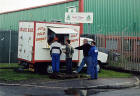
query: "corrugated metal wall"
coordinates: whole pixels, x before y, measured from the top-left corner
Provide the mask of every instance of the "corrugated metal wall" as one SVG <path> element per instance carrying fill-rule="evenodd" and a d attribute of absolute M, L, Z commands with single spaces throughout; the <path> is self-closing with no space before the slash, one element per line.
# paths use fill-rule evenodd
<path fill-rule="evenodd" d="M 139 71 L 140 73 L 140 14 L 139 10 L 140 8 L 139 3 L 140 5 L 140 0 L 84 0 L 84 7 L 86 12 L 93 12 L 94 14 L 94 19 L 93 24 L 91 24 L 90 34 L 96 34 L 96 36 L 97 46 L 98 46 L 100 50 L 104 48 L 105 51 L 109 53 L 109 66 L 113 66 L 121 68 L 128 70 Z M 88 30 L 88 24 L 84 24 L 84 33 L 89 33 Z"/>
<path fill-rule="evenodd" d="M 140 4 L 140 0 L 84 0 L 85 13 L 86 12 L 93 12 L 94 14 L 94 22 L 92 26 L 92 33 L 103 34 L 107 34 L 120 35 L 120 32 L 124 32 L 125 35 L 129 35 L 130 32 L 131 36 L 137 36 L 137 34 L 139 34 L 140 36 L 140 33 L 138 33 L 140 31 L 140 14 L 139 10 L 140 8 L 138 4 Z M 84 32 L 86 33 L 88 32 L 87 30 L 88 26 L 86 23 L 84 27 Z"/>
<path fill-rule="evenodd" d="M 0 62 L 8 62 L 9 60 L 9 41 L 10 43 L 9 35 L 10 30 L 12 30 L 12 39 L 11 44 L 12 42 L 11 53 L 11 58 L 12 62 L 15 62 L 17 57 L 17 41 L 18 29 L 18 25 L 19 21 L 44 21 L 51 22 L 53 20 L 61 20 L 63 24 L 64 23 L 64 19 L 65 13 L 66 12 L 68 11 L 68 7 L 73 6 L 75 6 L 78 12 L 79 6 L 78 8 L 79 4 L 78 0 L 73 2 L 68 2 L 66 3 L 53 5 L 45 7 L 36 8 L 28 10 L 19 11 L 10 13 L 2 14 L 0 14 L 0 41 L 1 39 L 0 44 L 2 48 L 0 48 L 0 54 L 5 54 L 0 56 Z M 5 40 L 1 40 L 3 38 L 7 38 Z M 5 33 L 4 37 L 1 34 L 2 34 Z M 3 50 L 4 49 L 6 50 Z"/>
<path fill-rule="evenodd" d="M 11 13 L 1 14 L 0 15 L 0 30 L 10 30 L 10 25 L 12 30 L 16 30 L 17 32 L 18 28 L 18 22 L 22 20 L 23 21 L 44 21 L 51 22 L 53 20 L 61 20 L 63 23 L 64 21 L 65 12 L 69 9 L 67 8 L 71 6 L 76 6 L 77 10 L 78 10 L 79 3 L 77 2 L 79 1 L 74 1 L 76 2 L 71 2 L 60 4 L 53 5 L 45 7 L 35 8 L 33 9 L 20 11 Z"/>

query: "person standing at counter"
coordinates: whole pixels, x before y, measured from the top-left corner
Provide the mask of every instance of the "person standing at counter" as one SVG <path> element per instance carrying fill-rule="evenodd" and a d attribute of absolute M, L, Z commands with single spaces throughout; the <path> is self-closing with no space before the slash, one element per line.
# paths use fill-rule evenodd
<path fill-rule="evenodd" d="M 55 36 L 54 41 L 51 45 L 50 48 L 50 54 L 52 58 L 52 65 L 53 73 L 58 73 L 59 72 L 60 60 L 60 56 L 62 52 L 62 48 L 60 43 L 58 42 L 58 38 L 56 37 Z"/>
<path fill-rule="evenodd" d="M 74 49 L 70 44 L 70 40 L 66 40 L 66 51 L 64 52 L 66 55 L 66 61 L 67 69 L 67 73 L 70 74 L 72 73 L 72 59 L 74 51 Z"/>

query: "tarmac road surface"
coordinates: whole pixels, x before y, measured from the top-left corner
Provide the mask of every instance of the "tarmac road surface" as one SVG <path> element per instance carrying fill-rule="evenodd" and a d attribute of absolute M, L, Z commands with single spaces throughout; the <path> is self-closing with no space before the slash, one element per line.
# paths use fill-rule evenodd
<path fill-rule="evenodd" d="M 140 87 L 134 87 L 132 88 L 126 89 L 116 90 L 112 91 L 102 92 L 95 94 L 89 96 L 140 96 Z"/>
<path fill-rule="evenodd" d="M 51 88 L 45 88 L 35 87 L 31 87 L 15 86 L 0 86 L 0 96 L 74 96 L 72 95 L 66 95 L 63 89 Z M 88 90 L 88 96 L 140 96 L 140 86 L 138 86 L 136 87 L 130 88 L 118 90 L 106 89 L 102 90 L 104 89 L 100 90 L 102 89 L 94 89 Z"/>
<path fill-rule="evenodd" d="M 125 81 L 126 82 L 128 82 L 128 81 L 132 83 L 136 82 L 135 78 L 122 78 L 124 79 L 118 78 L 120 79 L 112 78 L 108 78 L 110 79 L 104 78 L 100 78 L 99 77 L 98 82 L 95 80 L 90 81 L 85 80 L 81 80 L 79 83 L 79 80 L 67 80 L 64 82 L 65 81 L 55 82 L 41 83 L 41 85 L 42 87 L 36 86 L 32 87 L 20 86 L 9 86 L 5 85 L 5 86 L 1 84 L 0 87 L 0 96 L 69 96 L 71 95 L 66 95 L 64 91 L 65 90 L 64 88 L 69 86 L 69 87 L 73 88 L 77 86 L 84 85 L 82 84 L 86 85 L 86 87 L 90 85 L 98 85 L 103 83 L 104 84 L 113 84 L 117 82 L 119 82 L 117 83 L 121 82 L 125 84 L 126 85 Z M 133 88 L 117 90 L 107 89 L 102 90 L 100 89 L 93 90 L 93 89 L 88 90 L 88 96 L 140 96 L 140 86 L 136 86 L 138 87 L 133 87 Z M 44 85 L 46 87 L 43 87 Z M 140 76 L 138 76 L 139 77 L 140 79 Z M 48 86 L 50 87 L 47 87 Z"/>
<path fill-rule="evenodd" d="M 30 87 L 15 86 L 0 86 L 0 96 L 68 96 L 66 95 L 65 95 L 64 90 L 58 89 L 48 89 L 44 88 Z"/>

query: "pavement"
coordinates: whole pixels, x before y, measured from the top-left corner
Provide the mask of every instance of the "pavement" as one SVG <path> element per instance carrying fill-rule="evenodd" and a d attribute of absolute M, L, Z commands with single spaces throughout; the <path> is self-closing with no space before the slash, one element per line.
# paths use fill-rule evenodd
<path fill-rule="evenodd" d="M 32 84 L 32 82 L 24 84 L 22 83 L 23 84 L 17 83 L 19 84 L 13 83 L 15 84 L 5 83 L 0 83 L 0 86 L 17 86 L 32 87 L 48 88 L 53 89 L 63 89 L 63 90 L 72 88 L 77 89 L 120 89 L 134 87 L 139 85 L 140 83 L 140 79 L 139 81 L 138 77 L 134 76 L 130 78 L 99 78 L 96 80 L 89 80 L 80 78 L 74 79 L 58 80 L 53 81 L 49 81 L 45 82 L 46 81 L 38 82 L 33 82 Z"/>

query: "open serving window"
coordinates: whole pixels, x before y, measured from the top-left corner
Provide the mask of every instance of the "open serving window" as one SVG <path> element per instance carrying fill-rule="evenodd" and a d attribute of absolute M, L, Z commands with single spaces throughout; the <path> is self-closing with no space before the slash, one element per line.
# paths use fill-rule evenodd
<path fill-rule="evenodd" d="M 60 27 L 62 28 L 58 27 L 49 27 L 48 30 L 48 35 L 47 33 L 48 37 L 48 40 L 47 41 L 49 46 L 53 41 L 55 36 L 56 37 L 59 39 L 58 43 L 59 41 L 62 45 L 66 45 L 65 44 L 66 39 L 71 39 L 69 38 L 70 34 L 74 34 L 78 32 L 76 32 L 72 29 L 68 28 L 64 28 Z"/>

